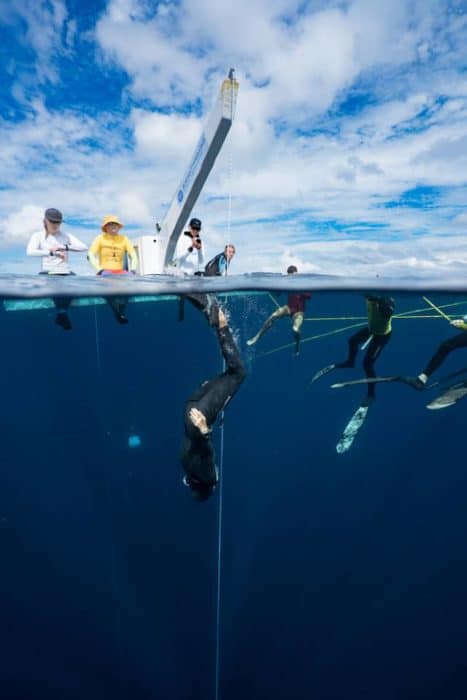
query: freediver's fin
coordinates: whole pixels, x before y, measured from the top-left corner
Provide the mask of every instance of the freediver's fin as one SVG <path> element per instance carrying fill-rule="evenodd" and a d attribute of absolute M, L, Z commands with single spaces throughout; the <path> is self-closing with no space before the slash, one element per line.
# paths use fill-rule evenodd
<path fill-rule="evenodd" d="M 437 410 L 446 408 L 453 405 L 462 398 L 467 395 L 467 380 L 453 385 L 439 395 L 429 403 L 428 403 L 426 407 L 431 410 Z"/>
<path fill-rule="evenodd" d="M 417 377 L 401 375 L 385 376 L 370 378 L 363 378 L 332 384 L 330 388 L 342 388 L 354 385 L 389 382 L 400 382 L 419 390 L 424 390 L 433 388 L 467 372 L 467 366 L 461 369 L 444 376 L 437 380 L 430 383 L 423 384 Z"/>
<path fill-rule="evenodd" d="M 311 379 L 308 383 L 307 386 L 309 386 L 317 380 L 323 376 L 330 372 L 336 368 L 336 363 L 334 363 L 324 367 L 315 373 Z"/>
<path fill-rule="evenodd" d="M 367 377 L 332 384 L 330 387 L 334 389 L 363 384 L 371 384 L 387 382 L 401 381 L 405 381 L 407 378 L 397 375 L 392 376 L 384 376 L 371 378 Z"/>
<path fill-rule="evenodd" d="M 355 438 L 362 426 L 367 416 L 369 408 L 369 404 L 362 403 L 355 412 L 346 426 L 336 446 L 336 450 L 339 455 L 349 450 Z"/>

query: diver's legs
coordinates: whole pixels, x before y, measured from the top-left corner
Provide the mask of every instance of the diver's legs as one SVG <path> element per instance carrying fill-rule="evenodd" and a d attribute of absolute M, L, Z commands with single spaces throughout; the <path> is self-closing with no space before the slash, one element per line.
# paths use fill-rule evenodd
<path fill-rule="evenodd" d="M 299 354 L 299 350 L 301 337 L 301 327 L 303 323 L 304 317 L 304 312 L 296 312 L 293 316 L 293 320 L 292 329 L 295 341 L 295 347 L 294 354 L 297 355 Z"/>
<path fill-rule="evenodd" d="M 128 319 L 125 314 L 125 312 L 127 301 L 124 297 L 108 297 L 107 301 L 114 314 L 115 317 L 118 323 L 123 325 L 128 323 Z"/>
<path fill-rule="evenodd" d="M 222 327 L 220 325 L 217 330 L 219 345 L 227 366 L 227 372 L 231 377 L 233 376 L 238 385 L 245 379 L 246 373 L 238 348 L 229 326 L 226 325 Z"/>
<path fill-rule="evenodd" d="M 363 367 L 366 375 L 369 378 L 374 378 L 376 374 L 374 367 L 375 362 L 384 347 L 386 346 L 390 339 L 391 333 L 386 334 L 388 335 L 373 335 L 365 355 L 363 363 Z M 375 383 L 369 383 L 368 385 L 367 396 L 372 400 L 375 396 Z"/>
<path fill-rule="evenodd" d="M 367 326 L 358 331 L 349 338 L 348 343 L 348 356 L 345 361 L 340 363 L 336 363 L 335 368 L 353 368 L 358 351 L 360 345 L 367 341 L 371 334 Z"/>
<path fill-rule="evenodd" d="M 450 353 L 455 350 L 463 347 L 467 347 L 467 332 L 463 331 L 455 336 L 441 343 L 435 353 L 429 361 L 422 373 L 427 378 L 437 369 L 438 369 Z"/>
<path fill-rule="evenodd" d="M 286 304 L 285 306 L 280 307 L 268 317 L 256 335 L 251 338 L 247 341 L 247 345 L 251 346 L 257 342 L 272 326 L 275 321 L 280 318 L 291 314 L 289 308 Z"/>
<path fill-rule="evenodd" d="M 53 299 L 57 312 L 55 320 L 55 323 L 61 327 L 65 330 L 72 330 L 72 325 L 70 319 L 68 315 L 68 310 L 71 303 L 71 299 L 64 297 L 54 297 Z"/>
<path fill-rule="evenodd" d="M 218 302 L 216 296 L 212 294 L 198 293 L 191 293 L 184 296 L 191 302 L 193 306 L 202 312 L 206 317 L 210 326 L 217 326 L 218 322 L 219 308 Z"/>

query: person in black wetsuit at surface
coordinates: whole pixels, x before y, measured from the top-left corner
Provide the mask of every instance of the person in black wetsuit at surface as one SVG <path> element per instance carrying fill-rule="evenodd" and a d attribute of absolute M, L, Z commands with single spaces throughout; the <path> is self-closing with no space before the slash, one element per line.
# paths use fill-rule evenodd
<path fill-rule="evenodd" d="M 215 454 L 212 442 L 212 428 L 217 418 L 237 391 L 246 377 L 246 373 L 237 346 L 222 310 L 217 309 L 218 320 L 216 330 L 221 351 L 226 364 L 226 370 L 212 379 L 203 382 L 187 401 L 185 406 L 184 425 L 185 434 L 182 446 L 181 457 L 182 466 L 185 472 L 184 483 L 190 488 L 195 499 L 202 502 L 210 497 L 218 482 L 218 472 L 215 462 Z"/>
<path fill-rule="evenodd" d="M 416 377 L 406 377 L 405 381 L 414 388 L 421 390 L 424 389 L 431 374 L 440 367 L 448 355 L 455 350 L 462 348 L 467 348 L 467 316 L 460 319 L 450 320 L 450 324 L 462 332 L 442 342 L 437 349 L 422 372 Z"/>
<path fill-rule="evenodd" d="M 366 351 L 363 362 L 363 367 L 367 378 L 374 378 L 376 374 L 374 364 L 383 349 L 390 342 L 392 331 L 392 326 L 391 322 L 395 307 L 394 300 L 389 297 L 373 295 L 368 295 L 366 299 L 368 322 L 368 326 L 352 335 L 348 342 L 348 358 L 343 362 L 336 364 L 335 368 L 353 368 L 360 344 L 366 345 Z M 371 403 L 375 397 L 375 385 L 369 382 L 365 403 Z"/>
<path fill-rule="evenodd" d="M 335 369 L 350 368 L 354 367 L 359 347 L 366 350 L 363 362 L 363 367 L 367 378 L 372 378 L 376 376 L 374 365 L 385 346 L 389 343 L 392 333 L 392 319 L 395 308 L 395 302 L 391 297 L 374 295 L 366 295 L 368 325 L 355 333 L 348 339 L 348 355 L 345 361 L 331 364 L 318 371 L 312 378 L 311 383 Z M 368 383 L 367 395 L 361 406 L 368 405 L 375 399 L 375 387 L 374 383 Z"/>

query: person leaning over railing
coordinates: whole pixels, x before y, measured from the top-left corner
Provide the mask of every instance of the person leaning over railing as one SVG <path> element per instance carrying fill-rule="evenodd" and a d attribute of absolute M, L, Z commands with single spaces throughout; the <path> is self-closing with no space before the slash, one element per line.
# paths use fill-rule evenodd
<path fill-rule="evenodd" d="M 225 247 L 223 252 L 217 255 L 206 264 L 203 276 L 227 276 L 230 264 L 235 254 L 236 250 L 234 244 L 227 244 Z"/>
<path fill-rule="evenodd" d="M 87 251 L 87 246 L 76 237 L 61 230 L 63 215 L 57 208 L 47 208 L 44 214 L 43 230 L 33 233 L 28 244 L 26 251 L 28 256 L 41 257 L 41 270 L 39 274 L 56 275 L 74 275 L 69 264 L 69 251 L 82 252 Z M 68 309 L 71 302 L 71 298 L 59 297 L 53 299 L 57 312 L 55 322 L 65 330 L 71 330 L 72 326 L 68 314 Z"/>
<path fill-rule="evenodd" d="M 128 238 L 120 233 L 123 224 L 116 215 L 108 215 L 103 220 L 101 228 L 102 232 L 94 240 L 89 249 L 88 260 L 96 270 L 97 274 L 102 276 L 135 274 L 138 264 L 137 253 Z M 121 324 L 129 323 L 124 311 L 128 300 L 124 297 L 109 297 L 107 300 L 117 320 Z M 128 270 L 126 264 L 126 259 L 128 259 Z"/>

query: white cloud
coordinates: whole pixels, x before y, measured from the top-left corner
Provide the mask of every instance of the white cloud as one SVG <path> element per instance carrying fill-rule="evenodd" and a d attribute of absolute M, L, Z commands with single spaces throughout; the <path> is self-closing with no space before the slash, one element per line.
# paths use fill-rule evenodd
<path fill-rule="evenodd" d="M 467 51 L 467 26 L 461 3 L 448 6 L 442 0 L 318 2 L 307 6 L 293 0 L 241 0 L 229 5 L 212 0 L 152 4 L 136 0 L 111 0 L 96 24 L 94 35 L 102 61 L 124 69 L 130 79 L 122 99 L 125 115 L 100 112 L 95 116 L 70 110 L 52 111 L 38 94 L 22 122 L 1 121 L 0 178 L 8 187 L 0 192 L 0 241 L 4 246 L 26 238 L 40 209 L 57 205 L 89 243 L 105 213 L 115 211 L 138 233 L 152 232 L 155 220 L 160 220 L 184 172 L 221 79 L 231 66 L 236 67 L 241 86 L 233 129 L 194 211 L 204 220 L 207 251 L 215 253 L 230 236 L 237 245 L 236 270 L 283 269 L 293 261 L 306 271 L 335 272 L 362 270 L 377 266 L 386 272 L 463 264 L 467 159 L 467 82 L 461 70 Z M 20 3 L 30 42 L 37 57 L 36 75 L 40 84 L 58 80 L 56 57 L 71 53 L 79 35 L 77 19 L 68 16 L 64 2 Z M 421 185 L 437 188 L 436 199 L 425 207 L 383 207 L 387 199 L 396 203 L 403 192 Z M 19 77 L 13 91 L 24 103 L 28 85 Z M 347 98 L 363 102 L 354 112 L 338 105 Z M 232 195 L 232 230 L 227 228 L 228 196 Z"/>
<path fill-rule="evenodd" d="M 31 235 L 42 228 L 42 223 L 44 212 L 44 207 L 29 204 L 22 207 L 20 210 L 12 212 L 8 217 L 1 221 L 0 228 L 4 244 L 13 245 L 20 243 L 27 243 Z"/>
<path fill-rule="evenodd" d="M 185 116 L 176 114 L 167 114 L 150 112 L 140 109 L 134 109 L 131 114 L 136 144 L 136 152 L 138 156 L 143 156 L 147 159 L 151 159 L 154 164 L 162 164 L 166 165 L 167 161 L 175 158 L 183 161 L 196 144 L 201 132 L 200 120 L 192 116 Z"/>

